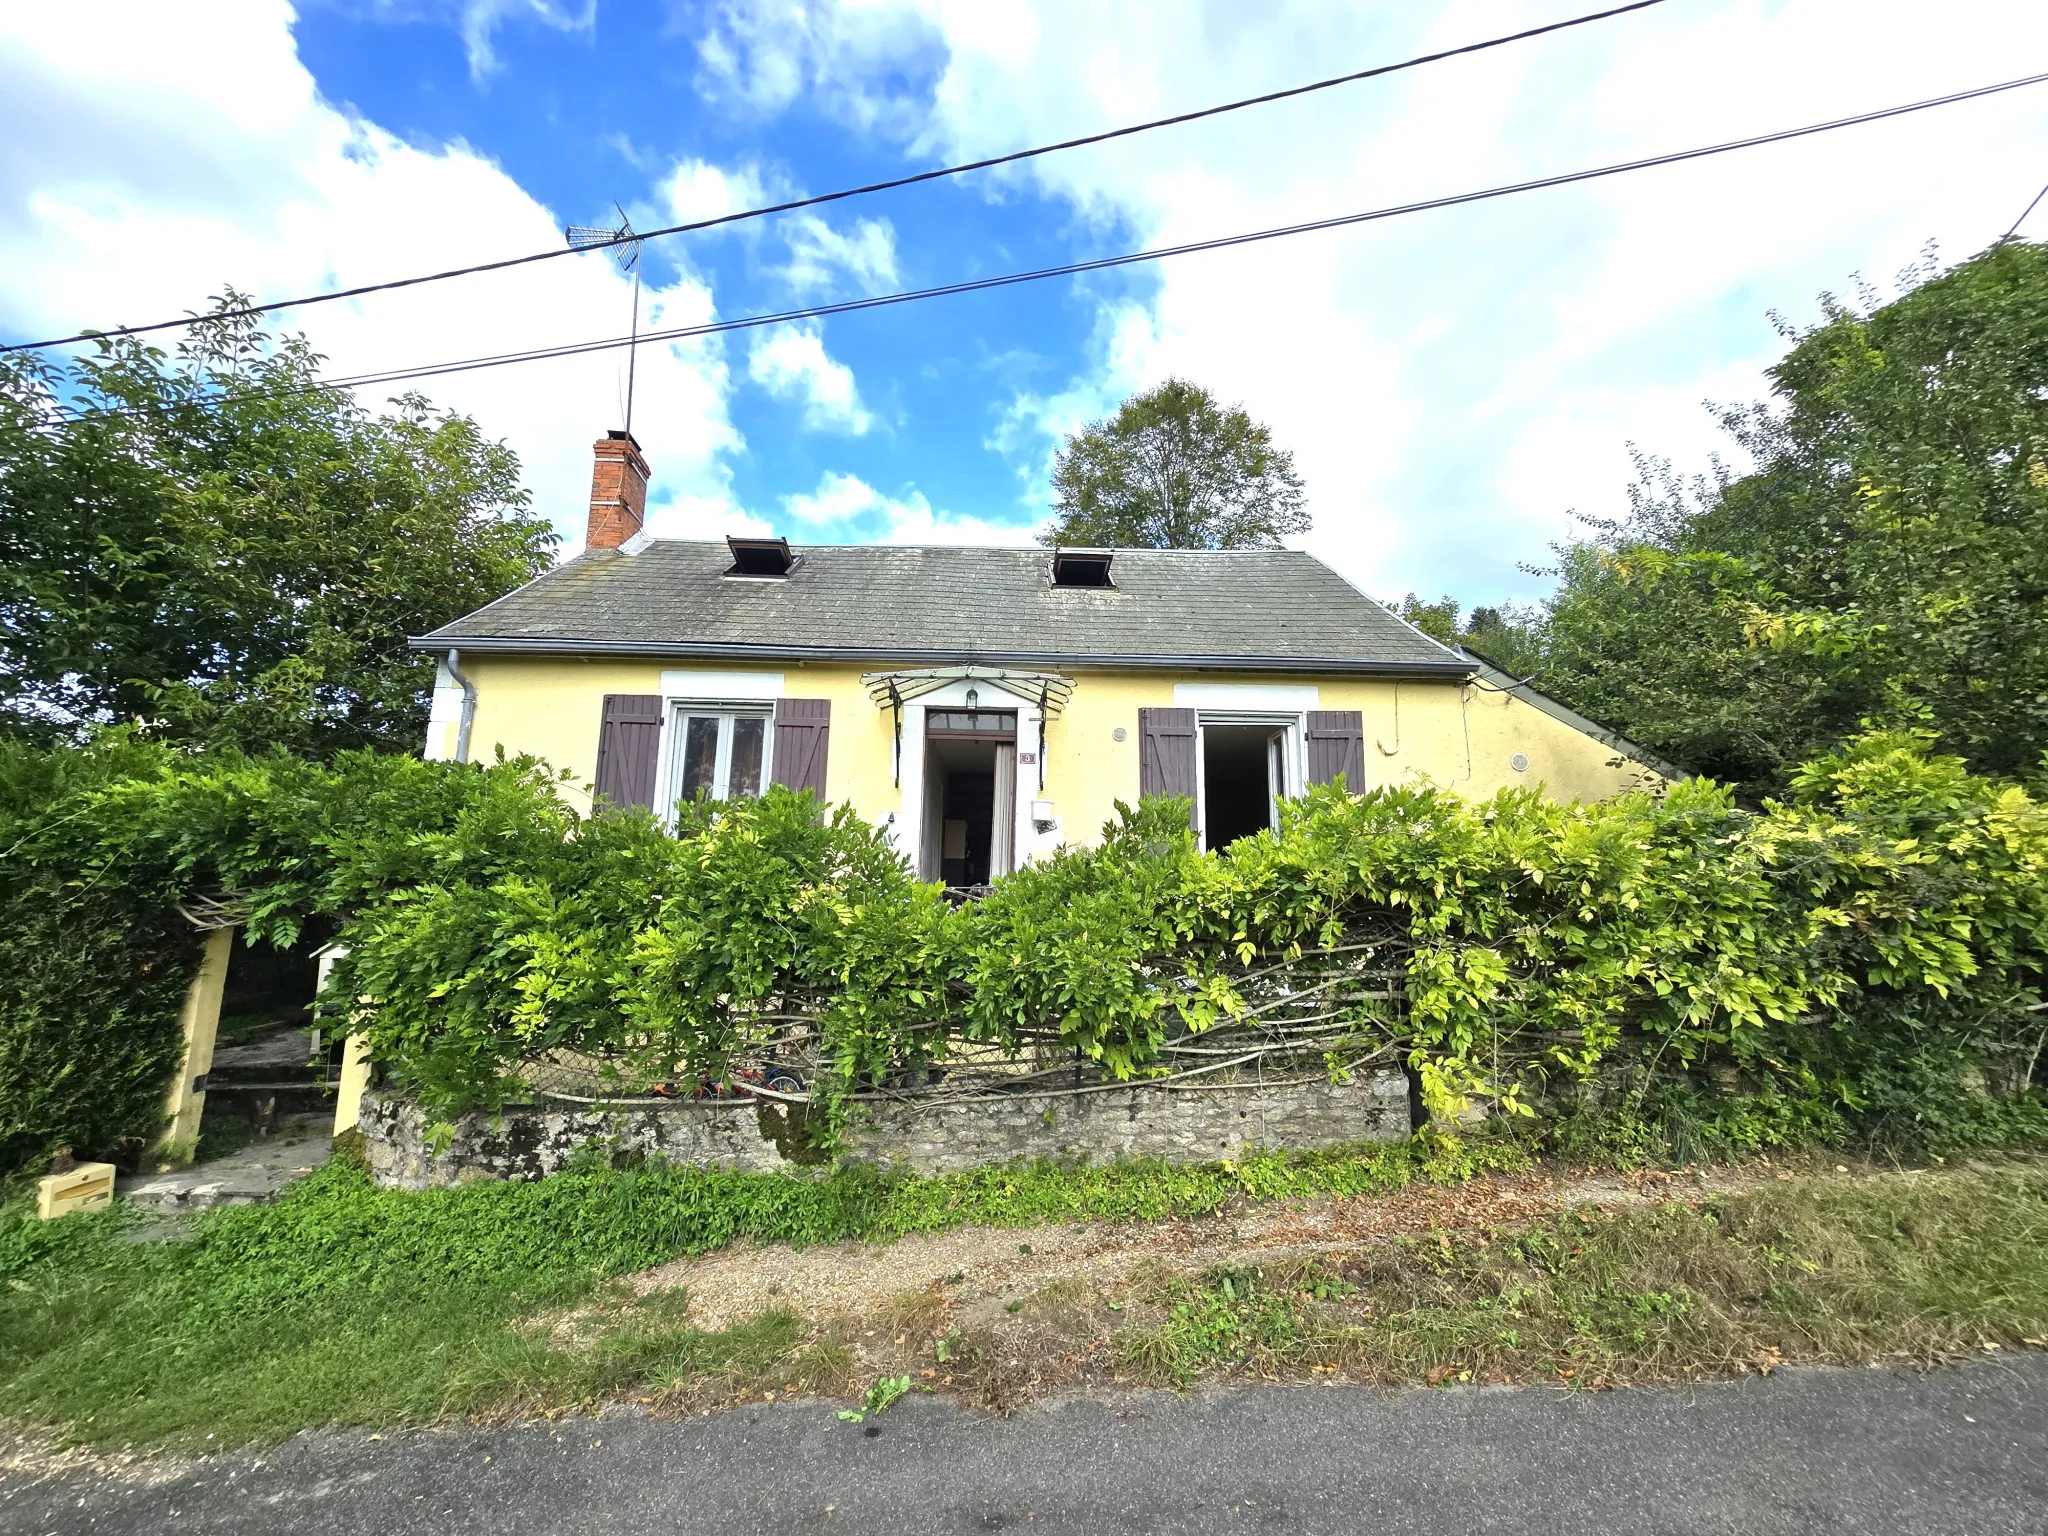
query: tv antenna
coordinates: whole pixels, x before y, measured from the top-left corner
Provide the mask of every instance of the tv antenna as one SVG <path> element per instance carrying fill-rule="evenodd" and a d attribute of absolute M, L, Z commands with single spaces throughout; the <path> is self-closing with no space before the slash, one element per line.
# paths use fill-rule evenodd
<path fill-rule="evenodd" d="M 633 277 L 632 321 L 628 351 L 628 373 L 624 413 L 624 428 L 629 438 L 631 431 L 641 279 L 640 274 L 641 241 L 636 235 L 624 210 L 614 203 L 621 223 L 616 227 L 566 226 L 565 235 L 568 246 L 575 250 L 610 248 L 621 272 L 630 272 Z"/>

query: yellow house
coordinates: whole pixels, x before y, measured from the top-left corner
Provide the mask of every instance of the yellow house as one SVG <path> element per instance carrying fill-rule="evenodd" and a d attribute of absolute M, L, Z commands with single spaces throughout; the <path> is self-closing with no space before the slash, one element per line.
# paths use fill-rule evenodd
<path fill-rule="evenodd" d="M 781 539 L 654 540 L 639 531 L 648 470 L 633 439 L 616 432 L 598 443 L 587 551 L 501 599 L 412 643 L 441 658 L 426 752 L 440 759 L 529 752 L 570 770 L 602 798 L 663 811 L 689 795 L 745 796 L 774 781 L 813 789 L 882 825 L 922 876 L 972 888 L 1065 844 L 1092 841 L 1119 801 L 1162 792 L 1191 796 L 1203 845 L 1218 848 L 1271 822 L 1276 799 L 1341 774 L 1353 789 L 1425 779 L 1475 797 L 1526 784 L 1562 799 L 1589 799 L 1657 783 L 1677 771 L 1476 659 L 1430 640 L 1306 553 L 789 545 Z"/>

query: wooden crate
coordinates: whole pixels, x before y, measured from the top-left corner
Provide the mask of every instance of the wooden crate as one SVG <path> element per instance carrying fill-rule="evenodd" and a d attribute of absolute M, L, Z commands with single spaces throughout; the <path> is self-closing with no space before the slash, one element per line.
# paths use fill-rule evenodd
<path fill-rule="evenodd" d="M 65 1173 L 47 1176 L 39 1180 L 37 1205 L 38 1217 L 46 1220 L 79 1212 L 104 1209 L 110 1204 L 114 1193 L 115 1167 L 110 1163 L 84 1163 Z"/>

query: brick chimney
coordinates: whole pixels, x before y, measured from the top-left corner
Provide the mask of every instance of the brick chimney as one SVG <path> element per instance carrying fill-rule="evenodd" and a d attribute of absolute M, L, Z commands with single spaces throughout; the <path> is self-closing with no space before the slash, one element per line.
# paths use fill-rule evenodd
<path fill-rule="evenodd" d="M 637 443 L 628 432 L 615 430 L 596 442 L 587 534 L 588 549 L 615 549 L 640 532 L 643 522 L 649 469 Z"/>

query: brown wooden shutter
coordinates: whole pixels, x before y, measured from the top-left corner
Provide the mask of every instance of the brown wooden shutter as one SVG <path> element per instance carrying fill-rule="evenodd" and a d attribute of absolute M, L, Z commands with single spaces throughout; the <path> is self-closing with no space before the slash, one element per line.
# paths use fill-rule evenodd
<path fill-rule="evenodd" d="M 807 789 L 814 792 L 822 806 L 825 794 L 830 714 L 830 700 L 782 699 L 776 702 L 774 714 L 774 741 L 771 769 L 771 781 L 799 791 Z"/>
<path fill-rule="evenodd" d="M 657 695 L 608 695 L 604 696 L 595 784 L 596 796 L 618 807 L 654 808 L 656 772 L 661 728 L 661 698 Z"/>
<path fill-rule="evenodd" d="M 1140 709 L 1139 714 L 1140 748 L 1140 797 L 1175 796 L 1189 798 L 1191 825 L 1197 778 L 1196 712 L 1192 709 Z"/>
<path fill-rule="evenodd" d="M 1365 788 L 1362 711 L 1312 711 L 1306 715 L 1306 759 L 1307 779 L 1310 784 L 1329 784 L 1342 774 L 1348 791 L 1360 794 Z"/>

